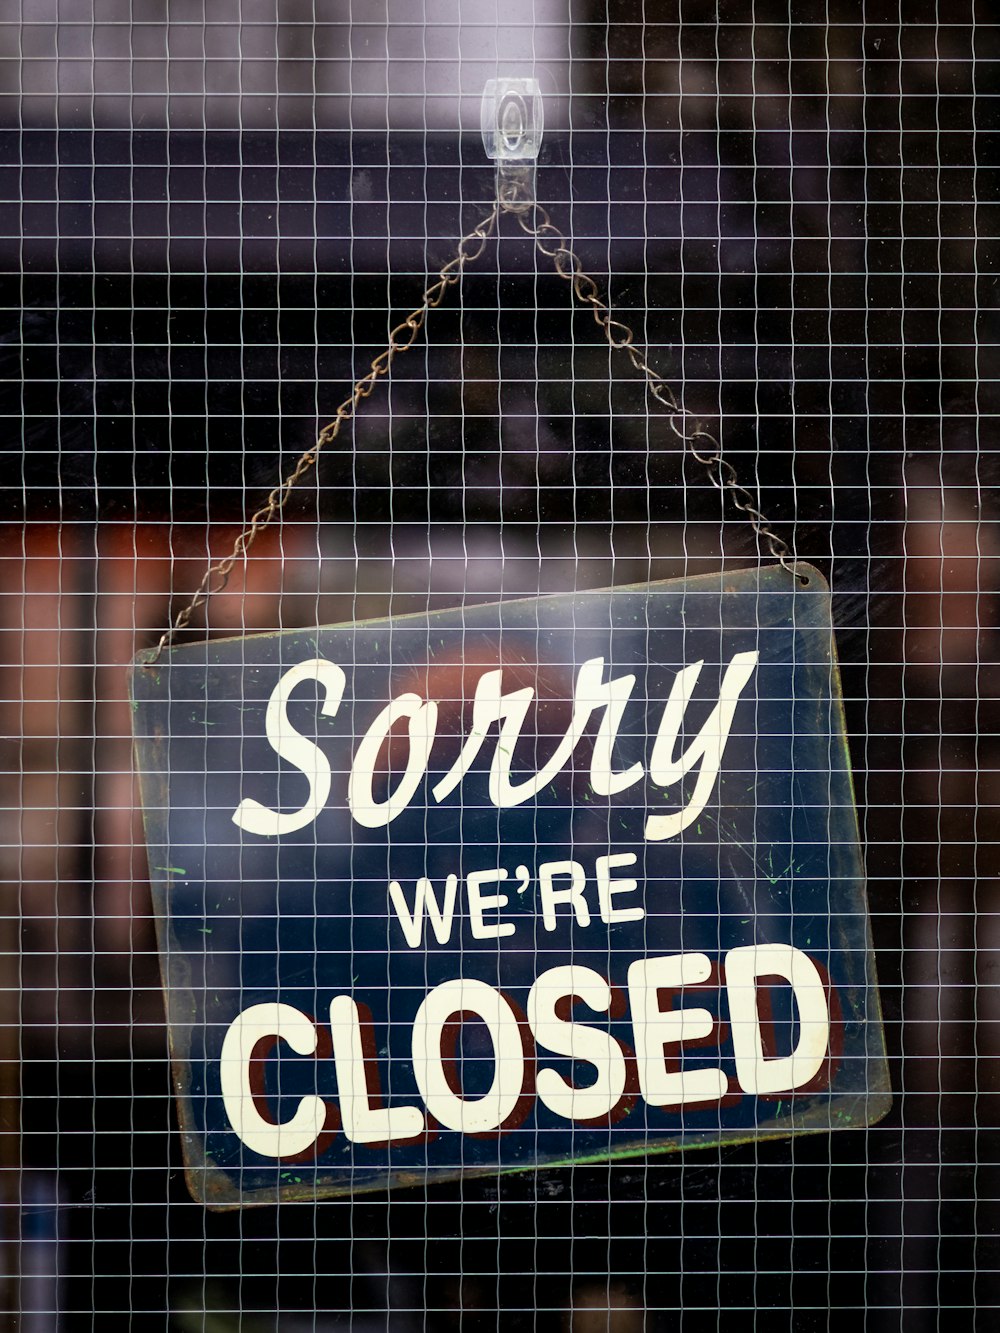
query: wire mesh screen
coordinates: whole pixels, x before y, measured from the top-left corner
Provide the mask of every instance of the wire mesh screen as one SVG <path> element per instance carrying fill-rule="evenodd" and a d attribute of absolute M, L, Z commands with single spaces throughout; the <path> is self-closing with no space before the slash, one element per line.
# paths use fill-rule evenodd
<path fill-rule="evenodd" d="M 2 544 L 3 873 L 0 1097 L 6 1313 L 10 1327 L 35 1330 L 120 1326 L 180 1329 L 564 1329 L 579 1333 L 706 1327 L 971 1327 L 997 1305 L 997 719 L 996 201 L 1000 32 L 992 6 L 970 0 L 824 5 L 442 0 L 417 5 L 316 3 L 129 6 L 121 0 L 25 0 L 0 34 L 0 97 L 8 435 Z M 158 637 L 321 428 L 496 195 L 477 126 L 483 83 L 504 72 L 539 78 L 547 114 L 536 196 L 693 421 L 704 423 L 775 532 L 829 581 L 891 1084 L 892 1107 L 875 1125 L 523 1170 L 216 1213 L 189 1193 L 171 1073 L 161 974 L 133 754 L 127 664 Z M 696 459 L 556 271 L 509 215 L 278 515 L 177 642 L 184 645 L 650 583 L 774 564 L 766 544 Z M 762 840 L 747 852 L 764 894 L 784 873 Z"/>

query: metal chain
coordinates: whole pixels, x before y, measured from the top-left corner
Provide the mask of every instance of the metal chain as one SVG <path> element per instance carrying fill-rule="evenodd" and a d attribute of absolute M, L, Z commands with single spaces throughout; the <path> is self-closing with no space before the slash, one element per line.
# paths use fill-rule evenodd
<path fill-rule="evenodd" d="M 387 375 L 396 356 L 412 347 L 430 309 L 439 306 L 448 288 L 459 282 L 465 265 L 479 259 L 501 215 L 499 199 L 487 216 L 460 241 L 455 255 L 439 272 L 437 279 L 425 290 L 421 303 L 400 323 L 390 331 L 388 347 L 372 361 L 369 371 L 356 382 L 351 393 L 337 409 L 335 417 L 320 431 L 314 444 L 302 454 L 293 470 L 268 496 L 265 503 L 252 516 L 248 527 L 241 532 L 228 556 L 208 568 L 190 603 L 182 609 L 161 637 L 153 655 L 145 665 L 153 666 L 178 633 L 189 627 L 192 614 L 212 596 L 223 590 L 236 563 L 245 555 L 258 536 L 283 510 L 293 489 L 305 474 L 314 467 L 321 451 L 338 437 L 344 424 L 354 417 L 361 402 L 371 394 L 378 380 Z"/>
<path fill-rule="evenodd" d="M 671 431 L 706 470 L 714 487 L 730 495 L 736 508 L 746 515 L 755 533 L 782 567 L 805 583 L 809 581 L 798 574 L 790 546 L 773 531 L 712 434 L 689 416 L 660 374 L 648 364 L 646 349 L 635 342 L 632 328 L 614 316 L 599 294 L 599 289 L 544 208 L 525 193 L 525 184 L 516 174 L 500 176 L 498 197 L 490 213 L 460 241 L 455 256 L 440 270 L 436 280 L 425 290 L 421 303 L 389 333 L 389 346 L 372 361 L 369 371 L 359 379 L 330 422 L 319 433 L 314 444 L 302 454 L 292 472 L 273 490 L 235 541 L 231 554 L 209 567 L 189 604 L 177 614 L 145 665 L 151 668 L 178 634 L 189 627 L 193 613 L 227 585 L 232 570 L 259 536 L 282 512 L 294 487 L 315 465 L 322 449 L 338 437 L 344 424 L 354 417 L 361 402 L 370 395 L 379 379 L 387 375 L 396 356 L 412 347 L 430 309 L 439 306 L 448 288 L 459 282 L 466 265 L 479 259 L 503 212 L 512 214 L 543 256 L 552 260 L 557 274 L 571 285 L 574 298 L 591 309 L 611 348 L 625 351 L 634 368 L 645 377 L 649 393 L 666 410 Z"/>
<path fill-rule="evenodd" d="M 500 211 L 513 213 L 525 234 L 532 238 L 539 253 L 552 260 L 558 275 L 570 284 L 574 296 L 582 305 L 590 307 L 611 348 L 625 351 L 635 369 L 645 377 L 649 393 L 667 411 L 670 429 L 687 448 L 693 458 L 707 470 L 711 483 L 719 490 L 730 495 L 735 507 L 746 515 L 755 533 L 782 567 L 805 584 L 809 580 L 798 574 L 793 553 L 788 543 L 772 530 L 768 521 L 757 507 L 751 494 L 739 481 L 735 468 L 722 454 L 721 445 L 711 433 L 690 417 L 659 373 L 647 363 L 647 349 L 635 342 L 633 330 L 622 321 L 614 317 L 607 303 L 602 300 L 596 282 L 583 269 L 580 259 L 554 224 L 546 210 L 525 193 L 522 184 L 516 180 L 501 180 Z"/>

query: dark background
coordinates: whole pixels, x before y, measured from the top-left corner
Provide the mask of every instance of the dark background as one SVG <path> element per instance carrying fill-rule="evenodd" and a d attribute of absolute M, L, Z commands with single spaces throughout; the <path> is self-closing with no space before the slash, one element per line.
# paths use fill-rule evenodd
<path fill-rule="evenodd" d="M 276 97 L 266 114 L 102 102 L 99 70 L 85 95 L 40 97 L 3 84 L 3 287 L 9 322 L 2 594 L 4 765 L 4 1169 L 9 1226 L 8 1300 L 27 1329 L 129 1325 L 179 1328 L 612 1329 L 774 1325 L 799 1329 L 969 1327 L 998 1298 L 996 1233 L 1000 934 L 996 913 L 998 769 L 996 353 L 999 32 L 990 5 L 828 3 L 824 11 L 775 3 L 654 6 L 575 3 L 560 40 L 573 59 L 538 176 L 538 195 L 691 411 L 704 415 L 774 526 L 831 579 L 896 1104 L 874 1129 L 690 1154 L 680 1161 L 579 1168 L 332 1203 L 209 1216 L 186 1195 L 171 1104 L 158 975 L 131 780 L 123 663 L 154 639 L 265 492 L 308 444 L 441 264 L 488 206 L 493 182 L 478 135 L 406 120 L 355 130 Z M 289 507 L 285 522 L 209 613 L 214 631 L 328 622 L 467 599 L 598 586 L 753 562 L 754 533 L 706 481 L 558 281 L 508 220 L 486 253 Z"/>

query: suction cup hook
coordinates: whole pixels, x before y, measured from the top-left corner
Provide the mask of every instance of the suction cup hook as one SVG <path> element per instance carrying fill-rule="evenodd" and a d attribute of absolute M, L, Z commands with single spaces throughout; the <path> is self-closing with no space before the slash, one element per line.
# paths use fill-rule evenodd
<path fill-rule="evenodd" d="M 535 201 L 535 170 L 544 127 L 543 104 L 538 80 L 529 78 L 497 78 L 486 82 L 481 105 L 481 126 L 484 146 L 488 159 L 497 161 L 497 182 L 498 198 L 506 211 L 527 212 Z"/>

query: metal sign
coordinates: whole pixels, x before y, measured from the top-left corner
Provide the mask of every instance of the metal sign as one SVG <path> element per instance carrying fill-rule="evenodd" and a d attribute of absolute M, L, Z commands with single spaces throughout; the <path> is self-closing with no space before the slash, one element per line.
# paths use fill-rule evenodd
<path fill-rule="evenodd" d="M 188 1182 L 195 1196 L 214 1206 L 332 1195 L 399 1184 L 871 1123 L 888 1109 L 889 1094 L 827 587 L 812 569 L 803 585 L 780 567 L 173 648 L 152 667 L 140 658 L 132 673 L 134 724 Z"/>

